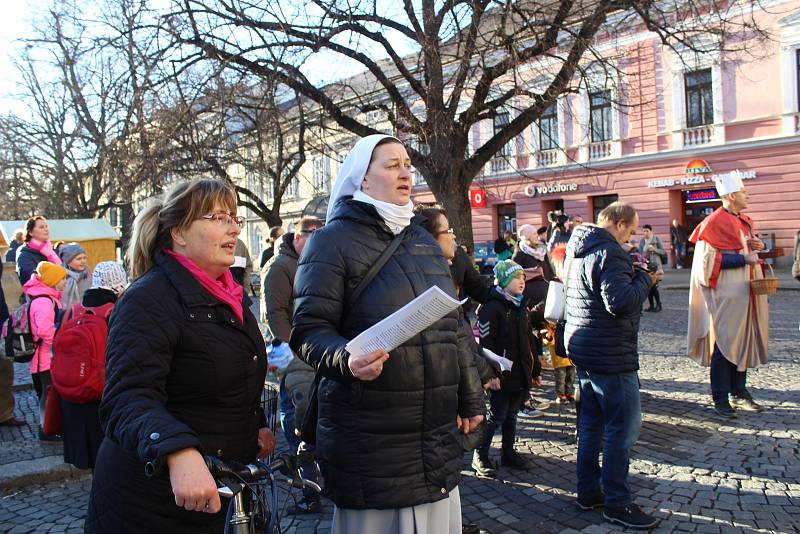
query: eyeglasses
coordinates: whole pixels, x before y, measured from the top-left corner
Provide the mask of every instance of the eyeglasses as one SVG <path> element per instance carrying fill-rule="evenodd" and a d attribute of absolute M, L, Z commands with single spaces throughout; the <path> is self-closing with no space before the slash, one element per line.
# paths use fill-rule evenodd
<path fill-rule="evenodd" d="M 436 234 L 435 234 L 437 237 L 444 234 L 448 234 L 452 236 L 455 236 L 455 232 L 453 228 L 448 228 L 447 230 L 436 232 Z"/>
<path fill-rule="evenodd" d="M 308 230 L 301 230 L 300 234 L 301 233 L 304 234 L 309 235 L 315 232 L 318 228 L 312 228 Z"/>
<path fill-rule="evenodd" d="M 219 226 L 223 226 L 230 225 L 235 223 L 239 228 L 243 228 L 245 218 L 242 216 L 234 216 L 225 212 L 216 212 L 199 217 L 199 218 L 215 222 Z"/>

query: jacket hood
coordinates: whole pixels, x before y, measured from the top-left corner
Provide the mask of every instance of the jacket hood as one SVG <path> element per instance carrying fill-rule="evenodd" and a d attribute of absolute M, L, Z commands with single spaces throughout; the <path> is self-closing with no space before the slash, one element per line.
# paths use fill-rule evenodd
<path fill-rule="evenodd" d="M 59 301 L 63 293 L 45 284 L 39 279 L 38 275 L 34 273 L 28 281 L 23 285 L 23 291 L 26 295 L 33 296 L 38 296 L 42 295 L 51 297 Z"/>
<path fill-rule="evenodd" d="M 279 255 L 284 255 L 289 256 L 297 260 L 299 256 L 296 251 L 293 245 L 293 242 L 295 234 L 286 232 L 282 237 L 281 236 L 278 252 Z"/>
<path fill-rule="evenodd" d="M 618 244 L 615 238 L 606 230 L 595 225 L 585 224 L 576 227 L 573 231 L 570 239 L 567 245 L 567 255 L 571 257 L 583 257 L 590 253 L 595 249 L 602 246 L 607 246 L 611 244 Z"/>

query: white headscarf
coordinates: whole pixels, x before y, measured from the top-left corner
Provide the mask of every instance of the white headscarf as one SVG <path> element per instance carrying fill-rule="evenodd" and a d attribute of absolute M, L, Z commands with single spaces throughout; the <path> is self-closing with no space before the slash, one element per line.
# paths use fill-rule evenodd
<path fill-rule="evenodd" d="M 370 162 L 374 150 L 377 144 L 385 139 L 393 139 L 400 143 L 403 143 L 395 137 L 383 134 L 374 134 L 362 138 L 356 143 L 348 154 L 340 169 L 329 199 L 326 220 L 330 221 L 335 205 L 340 198 L 353 195 L 359 191 Z M 406 206 L 396 206 L 376 200 L 364 193 L 358 200 L 373 204 L 395 234 L 403 229 L 395 230 L 397 226 L 407 226 L 412 214 L 413 204 L 410 200 Z"/>

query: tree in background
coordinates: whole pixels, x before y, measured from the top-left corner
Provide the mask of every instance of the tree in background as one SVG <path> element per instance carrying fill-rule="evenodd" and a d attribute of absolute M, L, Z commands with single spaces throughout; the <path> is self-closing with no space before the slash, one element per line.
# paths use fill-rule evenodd
<path fill-rule="evenodd" d="M 425 178 L 437 200 L 443 204 L 460 238 L 472 244 L 471 213 L 468 196 L 469 186 L 484 168 L 561 97 L 586 87 L 589 71 L 604 73 L 621 87 L 638 86 L 636 70 L 619 64 L 627 47 L 619 39 L 647 29 L 681 53 L 709 53 L 708 37 L 716 50 L 752 46 L 752 37 L 763 34 L 753 19 L 759 2 L 698 0 L 663 2 L 628 0 L 607 1 L 459 0 L 379 1 L 309 0 L 297 3 L 199 0 L 175 0 L 162 26 L 185 46 L 195 47 L 196 53 L 183 49 L 186 61 L 197 61 L 197 52 L 215 62 L 238 67 L 265 79 L 276 79 L 316 104 L 329 119 L 359 137 L 379 132 L 373 114 L 378 111 L 397 134 L 407 140 L 412 162 Z M 309 78 L 305 65 L 335 65 L 337 56 L 363 67 L 363 74 L 322 86 Z M 490 120 L 494 126 L 488 136 L 474 135 L 475 126 Z M 646 98 L 634 97 L 614 104 L 627 107 L 646 104 Z M 695 37 L 704 36 L 702 46 Z"/>

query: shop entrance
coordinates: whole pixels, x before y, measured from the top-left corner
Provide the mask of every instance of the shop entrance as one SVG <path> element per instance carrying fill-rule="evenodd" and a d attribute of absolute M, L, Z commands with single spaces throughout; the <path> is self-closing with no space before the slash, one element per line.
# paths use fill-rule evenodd
<path fill-rule="evenodd" d="M 517 229 L 516 211 L 516 207 L 514 203 L 509 204 L 503 204 L 497 205 L 497 236 L 502 236 L 507 230 L 515 234 Z"/>
<path fill-rule="evenodd" d="M 683 221 L 689 237 L 695 229 L 707 216 L 712 214 L 717 208 L 721 206 L 721 202 L 714 188 L 686 191 L 682 191 L 683 209 Z M 694 247 L 692 243 L 687 243 L 687 248 L 684 266 L 691 266 L 693 255 Z"/>
<path fill-rule="evenodd" d="M 564 203 L 563 199 L 551 199 L 547 200 L 541 200 L 541 209 L 542 225 L 546 226 L 550 223 L 547 218 L 547 214 L 552 211 L 561 211 L 563 214 L 564 208 Z"/>

